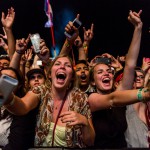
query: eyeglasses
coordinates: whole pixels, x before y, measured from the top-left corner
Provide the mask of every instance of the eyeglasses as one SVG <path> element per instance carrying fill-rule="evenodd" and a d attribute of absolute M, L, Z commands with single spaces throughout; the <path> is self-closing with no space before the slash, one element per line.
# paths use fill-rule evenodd
<path fill-rule="evenodd" d="M 144 76 L 140 75 L 138 76 L 135 77 L 137 78 L 144 79 Z"/>

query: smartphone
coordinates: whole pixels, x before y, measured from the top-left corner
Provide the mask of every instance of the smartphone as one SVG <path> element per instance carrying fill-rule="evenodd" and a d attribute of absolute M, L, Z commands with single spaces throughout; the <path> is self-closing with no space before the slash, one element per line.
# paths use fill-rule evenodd
<path fill-rule="evenodd" d="M 94 62 L 95 63 L 100 63 L 100 62 L 104 63 L 108 65 L 111 64 L 111 59 L 106 57 L 97 57 Z"/>
<path fill-rule="evenodd" d="M 18 80 L 11 77 L 7 75 L 2 75 L 0 78 L 0 92 L 2 95 L 2 97 L 0 97 L 0 105 L 1 105 L 7 100 L 9 96 L 17 86 L 18 84 Z"/>
<path fill-rule="evenodd" d="M 77 28 L 79 29 L 82 24 L 82 23 L 79 19 L 75 18 L 73 21 L 73 25 Z M 69 33 L 65 31 L 64 34 L 69 38 L 71 38 L 74 33 L 74 31 L 73 31 Z"/>
<path fill-rule="evenodd" d="M 33 46 L 34 50 L 35 53 L 39 53 L 40 51 L 40 38 L 41 40 L 39 33 L 34 33 L 36 34 L 31 34 L 30 39 Z"/>
<path fill-rule="evenodd" d="M 147 62 L 150 62 L 150 58 L 145 58 L 146 63 Z"/>

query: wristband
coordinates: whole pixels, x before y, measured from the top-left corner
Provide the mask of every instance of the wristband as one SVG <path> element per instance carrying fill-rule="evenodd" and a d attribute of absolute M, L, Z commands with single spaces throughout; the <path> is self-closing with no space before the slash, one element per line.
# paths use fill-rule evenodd
<path fill-rule="evenodd" d="M 24 54 L 24 51 L 16 50 L 17 53 L 21 55 Z"/>
<path fill-rule="evenodd" d="M 144 100 L 143 99 L 142 92 L 143 88 L 139 89 L 138 90 L 137 95 L 137 99 L 140 101 Z"/>

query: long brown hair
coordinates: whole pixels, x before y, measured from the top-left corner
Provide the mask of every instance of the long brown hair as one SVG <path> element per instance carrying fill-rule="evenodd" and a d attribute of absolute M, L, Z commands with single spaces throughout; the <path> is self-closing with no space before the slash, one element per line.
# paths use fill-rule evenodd
<path fill-rule="evenodd" d="M 48 73 L 50 76 L 51 74 L 51 70 L 54 64 L 57 60 L 58 59 L 64 57 L 68 58 L 71 64 L 72 70 L 73 71 L 72 76 L 73 82 L 72 80 L 71 84 L 69 88 L 73 88 L 75 79 L 75 72 L 72 59 L 67 55 L 59 55 L 51 62 L 50 67 Z M 51 80 L 51 79 L 50 78 L 50 80 Z"/>

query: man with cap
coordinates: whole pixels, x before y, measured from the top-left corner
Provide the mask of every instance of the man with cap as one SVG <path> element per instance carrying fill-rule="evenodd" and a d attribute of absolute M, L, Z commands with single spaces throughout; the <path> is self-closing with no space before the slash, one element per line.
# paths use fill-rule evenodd
<path fill-rule="evenodd" d="M 31 88 L 35 86 L 38 86 L 45 83 L 46 79 L 46 76 L 44 70 L 40 68 L 34 68 L 30 70 L 29 70 L 26 75 L 28 82 L 28 86 Z"/>

